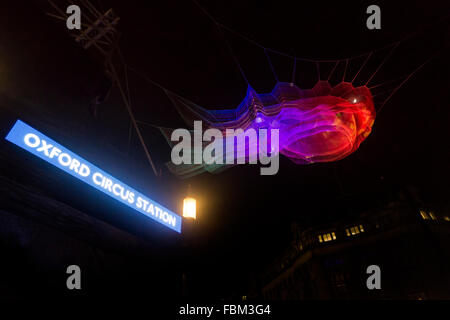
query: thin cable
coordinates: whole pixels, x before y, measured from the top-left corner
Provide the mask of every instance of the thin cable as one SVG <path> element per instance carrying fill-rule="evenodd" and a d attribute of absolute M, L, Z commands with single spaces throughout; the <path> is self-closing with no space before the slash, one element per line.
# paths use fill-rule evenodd
<path fill-rule="evenodd" d="M 241 74 L 247 85 L 248 86 L 250 85 L 248 80 L 242 67 L 237 58 L 231 46 L 227 40 L 220 26 L 218 26 L 218 29 L 223 38 L 224 41 L 231 55 Z"/>
<path fill-rule="evenodd" d="M 334 62 L 338 60 L 344 60 L 342 59 L 311 59 L 293 56 L 288 54 L 265 46 L 256 41 L 225 25 L 216 20 L 208 11 L 195 0 L 192 0 L 199 9 L 210 19 L 219 27 L 233 33 L 238 36 L 254 45 L 273 53 L 275 53 L 287 57 L 291 58 L 295 58 L 302 61 L 311 62 Z M 399 43 L 407 40 L 425 31 L 416 31 L 407 35 L 402 39 L 388 44 L 384 46 L 371 51 L 373 52 L 377 52 L 385 49 Z M 370 52 L 365 52 L 348 58 L 348 60 L 356 59 L 367 55 Z M 438 21 L 429 25 L 431 26 L 440 23 L 444 20 L 448 18 L 450 15 L 448 15 L 436 20 Z"/>
<path fill-rule="evenodd" d="M 327 79 L 327 81 L 329 81 L 337 66 L 339 64 L 341 60 L 337 60 Z"/>
<path fill-rule="evenodd" d="M 103 14 L 99 11 L 88 1 L 83 0 L 82 2 L 87 9 L 95 16 L 100 16 Z"/>
<path fill-rule="evenodd" d="M 128 141 L 127 150 L 128 155 L 130 155 L 131 151 L 132 132 L 132 127 L 133 127 L 131 119 L 130 118 L 129 124 Z"/>
<path fill-rule="evenodd" d="M 89 1 L 86 0 L 82 1 L 82 2 L 87 9 L 91 12 L 94 17 L 95 21 L 91 22 L 87 19 L 86 15 L 82 17 L 86 18 L 91 25 L 92 26 L 94 26 L 96 21 L 100 20 L 105 26 L 112 27 L 114 30 L 114 25 L 110 23 L 110 22 L 105 14 L 109 11 L 105 11 L 105 13 L 103 13 L 96 9 Z M 114 39 L 110 38 L 109 32 L 104 32 L 103 37 L 107 38 L 111 43 L 114 42 Z M 75 4 L 70 0 L 69 2 L 73 4 Z M 112 9 L 110 9 L 111 11 L 112 13 Z"/>
<path fill-rule="evenodd" d="M 195 0 L 192 0 L 197 7 L 215 24 L 225 43 L 234 61 L 239 69 L 239 70 L 247 85 L 248 86 L 249 86 L 249 82 L 244 72 L 242 67 L 239 62 L 231 46 L 227 40 L 222 30 L 222 26 L 208 11 Z"/>
<path fill-rule="evenodd" d="M 122 53 L 119 47 L 117 47 L 117 50 L 119 54 L 120 60 L 121 60 L 124 71 L 125 80 L 127 95 L 128 102 L 131 106 L 131 99 L 129 86 L 128 75 L 128 70 L 127 65 L 124 58 Z"/>
<path fill-rule="evenodd" d="M 318 79 L 319 82 L 321 79 L 320 71 L 319 62 L 316 61 L 316 68 Z"/>
<path fill-rule="evenodd" d="M 372 75 L 367 81 L 365 84 L 366 87 L 369 82 L 370 82 L 375 75 L 384 64 L 387 60 L 392 54 L 395 50 L 399 44 L 401 42 L 397 42 L 386 56 L 384 60 L 383 60 L 375 71 Z"/>
<path fill-rule="evenodd" d="M 126 65 L 125 60 L 121 51 L 119 47 L 118 46 L 118 51 L 124 70 L 125 79 L 127 95 L 128 102 L 130 106 L 131 107 L 132 107 L 131 100 L 131 95 L 129 87 L 128 72 L 127 63 Z M 132 123 L 131 118 L 129 124 L 128 144 L 127 146 L 128 154 L 130 153 L 130 149 L 132 136 Z"/>
<path fill-rule="evenodd" d="M 274 69 L 273 64 L 272 64 L 269 56 L 267 52 L 268 51 L 264 49 L 264 52 L 269 64 L 273 74 L 277 83 L 279 82 L 277 75 Z"/>
<path fill-rule="evenodd" d="M 408 76 L 409 75 L 403 75 L 403 76 L 395 78 L 395 79 L 390 80 L 371 86 L 367 88 L 370 90 L 372 90 L 376 88 L 381 87 L 394 82 L 404 78 Z"/>
<path fill-rule="evenodd" d="M 377 114 L 379 114 L 387 102 L 403 85 L 406 81 L 407 81 L 418 71 L 429 62 L 437 55 L 440 53 L 438 52 L 437 52 L 434 54 L 417 68 L 412 72 L 408 75 L 409 76 L 398 85 L 386 99 L 382 104 L 378 110 L 377 109 Z"/>
<path fill-rule="evenodd" d="M 133 113 L 132 109 L 127 100 L 127 98 L 124 92 L 119 78 L 116 70 L 113 64 L 111 63 L 110 62 L 110 66 L 112 73 L 113 71 L 114 80 L 115 80 L 117 84 L 123 100 L 124 102 L 136 132 L 143 148 L 147 158 L 154 172 L 155 176 L 159 177 L 159 174 L 153 161 L 151 157 L 140 130 Z"/>
<path fill-rule="evenodd" d="M 375 98 L 380 96 L 385 95 L 392 92 L 394 90 L 391 88 L 374 94 L 373 93 L 372 98 Z"/>
<path fill-rule="evenodd" d="M 184 103 L 186 104 L 186 102 L 196 106 L 200 109 L 205 110 L 205 109 L 197 105 L 196 103 L 189 99 L 174 92 L 153 80 L 144 74 L 138 71 L 134 68 L 128 66 L 128 69 L 133 72 L 137 75 L 141 77 L 148 82 L 162 90 L 167 96 L 169 94 L 178 98 L 185 101 Z"/>
<path fill-rule="evenodd" d="M 293 85 L 295 81 L 296 69 L 296 64 L 297 60 L 295 57 L 294 59 L 293 71 L 292 76 L 292 81 Z"/>
<path fill-rule="evenodd" d="M 369 54 L 356 74 L 352 80 L 351 83 L 353 83 L 354 82 L 356 78 L 362 70 L 369 59 L 373 53 L 374 52 L 370 52 Z"/>
<path fill-rule="evenodd" d="M 342 82 L 345 82 L 345 78 L 347 70 L 348 64 L 349 59 L 346 59 L 346 62 L 344 71 L 343 75 Z"/>

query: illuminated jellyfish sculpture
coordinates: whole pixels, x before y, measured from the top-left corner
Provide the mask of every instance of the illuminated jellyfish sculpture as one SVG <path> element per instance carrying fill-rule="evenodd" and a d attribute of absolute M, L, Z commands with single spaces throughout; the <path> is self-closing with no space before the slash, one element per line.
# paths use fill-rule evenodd
<path fill-rule="evenodd" d="M 307 164 L 321 162 L 329 162 L 343 159 L 355 151 L 370 133 L 375 119 L 375 108 L 370 90 L 366 86 L 354 87 L 350 82 L 342 82 L 332 88 L 328 81 L 320 81 L 311 89 L 300 89 L 294 83 L 278 82 L 271 93 L 259 94 L 249 86 L 246 96 L 242 102 L 236 109 L 222 110 L 208 110 L 194 104 L 176 95 L 170 96 L 181 115 L 187 123 L 192 124 L 194 120 L 202 120 L 205 127 L 216 128 L 222 131 L 225 136 L 226 129 L 279 129 L 279 152 L 298 164 Z M 204 172 L 216 172 L 230 165 L 220 164 L 189 164 L 175 165 L 169 161 L 168 167 L 171 172 L 181 177 L 188 177 Z M 170 144 L 175 144 L 169 140 L 172 130 L 160 128 Z"/>

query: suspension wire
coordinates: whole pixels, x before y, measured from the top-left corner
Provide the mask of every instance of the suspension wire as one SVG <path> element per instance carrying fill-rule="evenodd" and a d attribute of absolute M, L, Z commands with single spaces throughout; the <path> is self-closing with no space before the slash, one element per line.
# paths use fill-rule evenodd
<path fill-rule="evenodd" d="M 295 58 L 301 61 L 312 62 L 335 62 L 338 60 L 344 60 L 342 59 L 312 59 L 293 56 L 284 52 L 279 51 L 275 49 L 266 47 L 255 40 L 235 30 L 230 27 L 223 24 L 218 21 L 202 6 L 196 0 L 192 0 L 199 9 L 210 19 L 218 26 L 222 29 L 226 30 L 247 41 L 260 48 L 276 54 L 278 54 L 290 58 Z M 384 46 L 377 49 L 371 51 L 372 53 L 380 51 L 390 47 L 394 45 L 407 40 L 421 33 L 421 31 L 416 31 L 409 34 L 402 39 L 388 44 Z M 365 56 L 371 52 L 365 52 L 348 58 L 348 60 L 353 60 Z M 439 23 L 448 18 L 447 15 L 431 25 Z"/>
<path fill-rule="evenodd" d="M 146 75 L 142 73 L 134 68 L 128 66 L 128 69 L 133 72 L 137 75 L 141 77 L 146 81 L 150 83 L 163 91 L 168 98 L 174 106 L 177 111 L 177 112 L 181 114 L 181 111 L 180 111 L 172 97 L 173 96 L 192 104 L 197 106 L 197 104 L 191 100 L 178 94 L 175 92 L 167 88 L 153 80 Z M 159 126 L 155 125 L 155 127 L 160 128 Z M 197 112 L 193 111 L 193 112 L 198 114 Z M 198 107 L 202 109 L 204 108 L 200 107 Z"/>
<path fill-rule="evenodd" d="M 384 95 L 388 93 L 391 93 L 393 89 L 391 88 L 389 89 L 387 89 L 383 91 L 376 93 L 372 95 L 372 98 L 378 97 Z"/>
<path fill-rule="evenodd" d="M 93 41 L 92 45 L 94 45 L 102 54 L 106 56 L 108 55 L 106 51 L 101 47 L 97 44 L 101 41 Z M 86 15 L 85 14 L 84 19 L 89 22 L 89 26 L 91 26 L 93 25 L 95 21 L 90 20 L 88 16 Z M 105 39 L 106 37 L 112 44 L 114 41 L 112 39 L 111 40 L 106 32 L 104 35 Z M 57 7 L 50 1 L 52 0 L 48 0 L 56 9 Z M 71 4 L 74 4 L 71 0 L 67 1 Z M 64 13 L 63 16 L 65 15 Z M 95 17 L 95 14 L 94 15 Z M 101 14 L 100 15 L 101 17 Z"/>
<path fill-rule="evenodd" d="M 246 36 L 241 34 L 227 26 L 219 22 L 215 22 L 223 29 L 226 30 L 243 39 L 258 47 L 262 49 L 266 49 L 273 52 L 273 50 L 269 48 L 267 48 L 262 45 L 258 43 L 252 39 Z"/>
<path fill-rule="evenodd" d="M 351 83 L 353 83 L 366 64 L 371 56 L 372 56 L 373 52 L 374 51 L 370 52 L 360 68 L 352 80 Z"/>
<path fill-rule="evenodd" d="M 171 96 L 175 96 L 180 99 L 197 106 L 198 105 L 196 103 L 189 99 L 180 95 L 173 91 L 165 87 L 159 83 L 151 79 L 151 78 L 139 71 L 134 68 L 127 65 L 126 67 L 137 75 L 141 77 L 146 81 L 150 83 L 158 88 L 163 91 L 175 108 L 180 115 L 182 114 L 180 110 L 175 102 Z M 161 128 L 160 126 L 154 125 L 152 125 L 156 128 Z M 200 116 L 197 112 L 191 109 L 192 111 Z M 218 118 L 213 115 L 214 119 Z M 149 126 L 151 124 L 145 123 Z M 203 108 L 198 106 L 199 108 L 203 109 Z M 138 123 L 143 121 L 137 121 Z"/>
<path fill-rule="evenodd" d="M 192 0 L 201 11 L 208 16 L 211 20 L 216 26 L 224 41 L 231 55 L 241 74 L 247 85 L 247 87 L 250 86 L 249 82 L 240 63 L 235 54 L 234 51 L 226 38 L 224 32 L 223 34 L 222 26 L 210 13 L 195 0 Z"/>
<path fill-rule="evenodd" d="M 145 154 L 147 157 L 148 161 L 152 167 L 153 171 L 155 174 L 155 176 L 159 177 L 160 175 L 156 168 L 155 164 L 154 164 L 147 147 L 143 138 L 141 132 L 134 116 L 133 111 L 128 103 L 124 92 L 123 91 L 122 86 L 118 77 L 117 72 L 114 67 L 115 66 L 111 66 L 112 69 L 116 79 L 117 85 L 119 88 L 120 94 L 121 94 L 126 106 L 135 130 L 138 137 L 144 150 Z"/>
<path fill-rule="evenodd" d="M 211 20 L 217 25 L 221 25 L 220 24 L 206 9 L 197 2 L 199 1 L 193 0 L 192 0 L 197 7 Z"/>
<path fill-rule="evenodd" d="M 327 80 L 329 80 L 340 62 L 344 60 L 344 59 L 310 59 L 298 57 L 270 48 L 264 46 L 255 40 L 250 38 L 239 32 L 217 21 L 204 7 L 199 4 L 197 0 L 192 0 L 199 9 L 210 19 L 214 22 L 220 31 L 243 77 L 249 86 L 249 83 L 246 76 L 230 45 L 223 34 L 222 30 L 228 31 L 250 43 L 264 50 L 266 56 L 276 79 L 278 82 L 278 78 L 268 55 L 269 52 L 293 59 L 294 61 L 294 65 L 292 77 L 292 82 L 295 82 L 296 61 L 315 62 L 318 73 L 319 82 L 321 78 L 319 68 L 319 63 L 326 62 L 335 62 L 335 65 L 329 75 Z M 372 55 L 376 52 L 392 47 L 392 48 L 388 54 L 368 80 L 364 85 L 367 86 L 369 83 L 396 49 L 400 43 L 404 42 L 413 37 L 426 32 L 424 27 L 407 35 L 403 38 L 394 42 L 388 44 L 380 48 L 345 59 L 346 64 L 342 80 L 344 82 L 347 71 L 349 61 L 360 58 L 365 56 L 366 58 L 358 71 L 351 81 L 353 83 L 365 66 Z M 429 27 L 446 20 L 450 15 L 446 15 L 428 26 Z"/>
<path fill-rule="evenodd" d="M 85 6 L 93 15 L 97 15 L 101 16 L 103 14 L 97 10 L 89 1 L 82 0 L 82 2 Z"/>
<path fill-rule="evenodd" d="M 123 101 L 125 105 L 129 115 L 131 121 L 146 155 L 147 159 L 151 166 L 156 177 L 160 177 L 160 172 L 158 172 L 150 154 L 135 118 L 133 111 L 131 107 L 131 104 L 126 95 L 122 86 L 119 75 L 110 58 L 109 58 L 107 62 L 108 66 L 111 71 L 113 78 L 117 85 Z M 124 60 L 122 60 L 124 69 L 128 67 L 127 66 Z M 119 36 L 114 46 L 118 47 L 118 42 Z M 118 55 L 121 55 L 120 50 Z"/>
<path fill-rule="evenodd" d="M 88 11 L 94 16 L 94 20 L 91 20 L 88 15 L 83 15 L 83 19 L 87 21 L 89 25 L 86 26 L 88 27 L 94 25 L 95 21 L 99 19 L 103 22 L 102 18 L 103 14 L 96 9 L 92 4 L 87 1 L 82 0 L 82 2 Z M 106 38 L 112 43 L 113 41 L 114 40 L 109 37 L 108 33 L 105 33 L 103 36 Z M 77 5 L 72 0 L 68 0 L 69 3 L 73 5 Z M 51 4 L 51 0 L 47 0 L 50 2 Z M 101 42 L 97 40 L 96 42 Z M 96 45 L 94 41 L 94 45 Z"/>
<path fill-rule="evenodd" d="M 293 68 L 292 79 L 292 83 L 293 85 L 295 81 L 296 69 L 296 65 L 297 59 L 295 58 L 293 58 L 294 62 Z"/>
<path fill-rule="evenodd" d="M 277 83 L 279 82 L 279 80 L 275 71 L 273 65 L 269 56 L 266 49 L 264 49 L 264 52 L 269 64 L 273 74 Z"/>
<path fill-rule="evenodd" d="M 441 52 L 437 52 L 434 54 L 419 66 L 414 70 L 397 86 L 386 99 L 382 104 L 377 111 L 377 113 L 380 113 L 384 106 L 391 97 L 402 87 L 404 83 L 410 79 L 413 75 L 428 63 L 440 53 Z"/>
<path fill-rule="evenodd" d="M 170 92 L 170 95 L 175 96 L 178 98 L 194 105 L 198 105 L 196 103 L 189 99 L 180 95 L 173 91 L 167 88 L 148 77 L 148 76 L 129 66 L 128 65 L 128 69 L 136 74 L 141 77 L 148 82 L 162 90 L 167 96 Z M 171 100 L 170 96 L 169 99 Z M 200 107 L 200 108 L 204 109 L 201 107 Z M 178 112 L 178 107 L 177 110 Z"/>
<path fill-rule="evenodd" d="M 164 91 L 166 95 L 182 118 L 184 118 L 182 112 L 174 100 L 172 96 L 173 95 L 174 95 L 183 100 L 187 100 L 188 102 L 193 103 L 187 99 L 186 99 L 175 94 L 169 94 L 169 92 L 172 93 L 172 92 L 168 90 L 164 90 Z M 190 110 L 201 118 L 204 119 L 204 117 L 195 110 L 194 111 L 191 107 Z M 216 122 L 218 119 L 214 114 L 210 113 L 210 114 Z M 156 126 L 157 128 L 161 128 L 160 126 Z M 199 107 L 202 109 L 204 108 Z"/>
<path fill-rule="evenodd" d="M 346 61 L 345 65 L 344 74 L 343 72 L 342 82 L 345 82 L 345 78 L 347 71 L 347 70 L 349 59 L 344 60 Z"/>
<path fill-rule="evenodd" d="M 375 75 L 384 64 L 387 60 L 392 54 L 398 46 L 400 42 L 399 40 L 392 48 L 381 63 L 380 64 L 375 71 L 367 81 L 365 84 L 366 87 L 369 82 L 370 82 Z"/>
<path fill-rule="evenodd" d="M 112 70 L 121 95 L 126 107 L 134 127 L 143 148 L 147 158 L 154 172 L 155 176 L 159 177 L 160 176 L 151 157 L 140 130 L 135 118 L 132 110 L 131 107 L 128 102 L 119 79 L 117 72 L 113 65 L 110 66 Z"/>
<path fill-rule="evenodd" d="M 404 78 L 408 76 L 407 75 L 403 75 L 403 76 L 398 77 L 394 79 L 388 80 L 384 82 L 368 87 L 368 89 L 372 90 L 379 87 L 389 84 Z"/>
<path fill-rule="evenodd" d="M 131 148 L 132 136 L 132 127 L 133 127 L 131 119 L 130 119 L 129 123 L 128 142 L 127 148 L 128 156 L 131 152 Z"/>
<path fill-rule="evenodd" d="M 250 85 L 248 80 L 242 67 L 237 57 L 234 52 L 234 51 L 229 43 L 226 39 L 224 34 L 220 28 L 219 31 L 220 32 L 229 51 L 234 61 L 237 66 L 242 77 L 246 83 L 248 88 L 249 84 Z"/>
<path fill-rule="evenodd" d="M 136 123 L 141 124 L 152 127 L 153 128 L 163 128 L 156 125 L 152 124 L 139 120 L 136 121 L 138 122 Z M 168 129 L 170 128 L 165 128 Z"/>
<path fill-rule="evenodd" d="M 124 58 L 122 53 L 120 49 L 120 47 L 118 47 L 118 51 L 124 70 L 125 81 L 126 87 L 127 97 L 129 105 L 132 106 L 131 99 L 131 95 L 129 85 L 128 74 L 128 70 L 127 65 Z M 129 125 L 128 144 L 127 148 L 128 152 L 129 153 L 130 153 L 130 149 L 132 136 L 132 132 L 131 130 L 133 125 L 131 120 L 130 119 Z"/>
<path fill-rule="evenodd" d="M 61 16 L 56 15 L 51 13 L 46 12 L 47 15 L 51 17 L 55 18 L 59 20 L 66 21 L 66 13 L 57 6 L 53 2 L 52 0 L 47 0 L 49 3 Z M 81 26 L 84 28 L 86 28 L 90 26 L 82 21 L 81 22 Z M 86 20 L 88 20 L 87 18 Z"/>
<path fill-rule="evenodd" d="M 241 65 L 238 60 L 236 55 L 230 44 L 226 38 L 225 35 L 219 25 L 218 24 L 218 29 L 231 55 L 241 74 L 247 85 L 248 86 L 250 86 L 249 82 Z"/>
<path fill-rule="evenodd" d="M 122 53 L 119 47 L 117 48 L 124 70 L 125 82 L 126 86 L 127 96 L 128 101 L 131 105 L 131 98 L 129 86 L 128 75 L 128 70 L 127 65 L 125 61 Z"/>
<path fill-rule="evenodd" d="M 319 82 L 321 79 L 320 71 L 319 62 L 316 61 L 316 68 L 318 79 Z"/>
<path fill-rule="evenodd" d="M 336 60 L 336 62 L 327 79 L 327 81 L 329 81 L 337 66 L 340 62 L 342 60 Z"/>
<path fill-rule="evenodd" d="M 157 82 L 153 80 L 139 71 L 132 67 L 128 65 L 127 64 L 127 68 L 131 71 L 145 79 L 145 80 L 149 82 L 160 89 L 164 91 L 165 90 L 171 91 L 163 86 Z"/>
<path fill-rule="evenodd" d="M 207 16 L 218 26 L 223 29 L 228 31 L 260 48 L 273 53 L 297 60 L 309 62 L 338 62 L 344 59 L 311 59 L 294 56 L 288 54 L 274 49 L 265 47 L 255 40 L 250 38 L 239 32 L 221 23 L 214 18 L 204 7 L 199 4 L 197 0 L 192 0 L 199 9 Z M 395 47 L 400 43 L 405 41 L 418 35 L 426 32 L 425 29 L 430 28 L 441 23 L 449 18 L 450 14 L 447 14 L 419 30 L 412 32 L 401 39 L 397 41 L 392 42 L 386 45 L 376 49 L 369 52 L 365 52 L 346 59 L 349 60 L 353 60 L 367 55 L 371 55 L 376 52 L 378 52 L 395 45 Z M 351 81 L 355 80 L 355 78 Z"/>
<path fill-rule="evenodd" d="M 130 106 L 131 104 L 131 95 L 129 87 L 128 72 L 127 67 L 126 69 L 126 65 L 127 64 L 123 63 L 124 68 L 124 72 L 126 85 L 127 96 Z"/>
<path fill-rule="evenodd" d="M 237 36 L 254 45 L 260 48 L 269 52 L 283 56 L 288 58 L 301 60 L 309 62 L 315 62 L 315 60 L 304 58 L 297 57 L 271 48 L 266 47 L 260 44 L 254 40 L 244 35 L 225 25 L 219 22 L 216 23 L 223 29 Z"/>
<path fill-rule="evenodd" d="M 180 111 L 178 106 L 173 99 L 173 98 L 165 88 L 164 90 L 163 90 L 167 97 L 175 108 L 180 115 L 181 115 L 181 111 Z"/>

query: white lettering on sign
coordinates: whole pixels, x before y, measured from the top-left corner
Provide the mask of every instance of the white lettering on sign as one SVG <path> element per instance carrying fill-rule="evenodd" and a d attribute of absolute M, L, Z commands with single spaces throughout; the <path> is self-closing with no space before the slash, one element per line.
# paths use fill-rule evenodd
<path fill-rule="evenodd" d="M 145 215 L 178 232 L 181 232 L 181 218 L 180 216 L 161 206 L 95 166 L 52 140 L 36 130 L 19 120 L 18 120 L 6 137 L 7 140 L 17 145 L 90 185 L 121 202 Z"/>

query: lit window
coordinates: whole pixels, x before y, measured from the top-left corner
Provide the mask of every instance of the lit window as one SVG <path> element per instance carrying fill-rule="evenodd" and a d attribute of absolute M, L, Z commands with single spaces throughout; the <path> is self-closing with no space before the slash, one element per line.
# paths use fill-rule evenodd
<path fill-rule="evenodd" d="M 346 229 L 346 235 L 349 236 L 358 234 L 365 231 L 362 225 L 358 225 L 360 226 L 354 226 Z"/>
<path fill-rule="evenodd" d="M 336 240 L 336 236 L 335 232 L 331 232 L 333 233 L 329 233 L 323 234 L 318 236 L 319 240 L 319 242 L 326 242 L 334 240 Z"/>
<path fill-rule="evenodd" d="M 429 213 L 429 217 L 430 216 L 432 220 L 436 220 L 436 217 L 432 211 L 430 211 Z"/>
<path fill-rule="evenodd" d="M 425 220 L 429 219 L 429 218 L 426 212 L 422 210 L 420 210 L 420 213 L 423 219 Z"/>
<path fill-rule="evenodd" d="M 444 218 L 445 221 L 450 221 L 450 217 L 446 216 Z"/>

